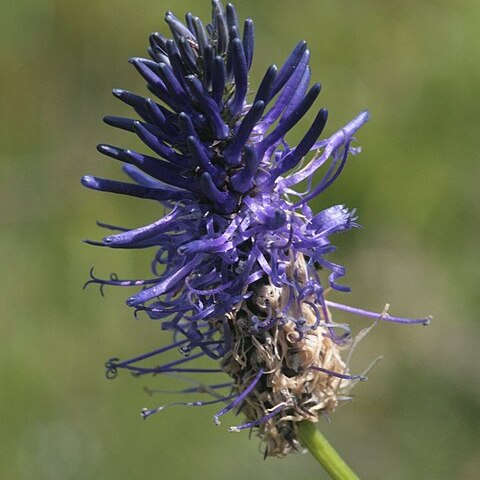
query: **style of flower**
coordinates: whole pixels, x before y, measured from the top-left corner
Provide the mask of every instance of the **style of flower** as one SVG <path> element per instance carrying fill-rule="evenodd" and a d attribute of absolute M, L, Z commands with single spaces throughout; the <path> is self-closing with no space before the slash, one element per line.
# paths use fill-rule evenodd
<path fill-rule="evenodd" d="M 131 229 L 100 224 L 114 232 L 95 244 L 112 248 L 155 248 L 151 278 L 142 280 L 100 279 L 91 274 L 91 284 L 143 287 L 127 299 L 127 305 L 160 321 L 163 329 L 173 332 L 172 343 L 129 360 L 112 359 L 107 362 L 107 376 L 115 376 L 119 369 L 127 369 L 136 375 L 225 372 L 231 378 L 230 382 L 192 387 L 183 391 L 211 393 L 213 400 L 179 403 L 196 406 L 223 402 L 227 405 L 214 416 L 215 421 L 231 410 L 243 412 L 247 420 L 229 430 L 255 429 L 265 443 L 265 455 L 281 456 L 299 448 L 297 425 L 302 421 L 318 422 L 319 415 L 331 413 L 353 384 L 365 377 L 351 374 L 339 351 L 352 340 L 348 325 L 334 322 L 329 309 L 339 309 L 377 319 L 403 323 L 426 323 L 428 319 L 406 319 L 373 313 L 329 301 L 325 297 L 326 288 L 344 292 L 349 289 L 338 282 L 346 270 L 327 258 L 335 249 L 330 240 L 331 235 L 357 227 L 355 212 L 339 204 L 314 214 L 308 203 L 334 182 L 345 166 L 348 156 L 359 151 L 351 146 L 356 131 L 369 119 L 364 111 L 330 137 L 319 140 L 327 120 L 327 110 L 321 109 L 297 146 L 290 146 L 285 139 L 314 103 L 321 89 L 318 82 L 310 86 L 309 49 L 304 41 L 297 44 L 280 69 L 271 65 L 257 89 L 250 88 L 248 73 L 253 61 L 254 41 L 253 21 L 247 18 L 241 34 L 235 7 L 213 0 L 212 22 L 205 26 L 200 19 L 187 12 L 184 24 L 169 11 L 165 17 L 172 39 L 155 32 L 150 36 L 149 59 L 135 58 L 129 60 L 145 80 L 153 97 L 145 98 L 124 90 L 113 90 L 115 96 L 134 109 L 141 120 L 108 116 L 105 123 L 136 134 L 154 154 L 150 155 L 103 144 L 98 146 L 99 152 L 123 163 L 123 169 L 134 184 L 85 175 L 81 181 L 87 188 L 158 201 L 166 213 L 149 225 Z M 162 365 L 148 366 L 148 361 L 172 349 L 180 350 L 180 359 Z M 190 365 L 201 357 L 209 357 L 218 363 L 211 370 Z M 142 411 L 145 418 L 163 408 Z M 320 281 L 325 271 L 328 277 L 327 287 Z M 312 179 L 317 171 L 324 171 L 319 180 Z M 295 189 L 303 181 L 302 192 Z"/>

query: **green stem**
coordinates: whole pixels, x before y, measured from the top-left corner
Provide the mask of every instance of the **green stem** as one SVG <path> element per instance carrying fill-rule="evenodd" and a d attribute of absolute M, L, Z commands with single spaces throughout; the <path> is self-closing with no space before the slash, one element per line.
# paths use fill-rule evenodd
<path fill-rule="evenodd" d="M 320 432 L 316 427 L 314 423 L 307 421 L 301 421 L 298 426 L 298 431 L 301 442 L 311 453 L 330 475 L 333 480 L 359 480 L 359 478 L 349 467 L 334 449 L 324 436 Z"/>

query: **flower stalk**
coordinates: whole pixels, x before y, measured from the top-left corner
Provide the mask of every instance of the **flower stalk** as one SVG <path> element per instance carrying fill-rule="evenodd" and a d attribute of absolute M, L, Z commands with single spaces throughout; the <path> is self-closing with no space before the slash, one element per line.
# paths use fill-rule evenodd
<path fill-rule="evenodd" d="M 301 442 L 324 468 L 329 474 L 333 480 L 359 480 L 359 478 L 340 456 L 334 448 L 316 427 L 314 423 L 307 421 L 301 421 L 298 426 L 298 434 Z"/>

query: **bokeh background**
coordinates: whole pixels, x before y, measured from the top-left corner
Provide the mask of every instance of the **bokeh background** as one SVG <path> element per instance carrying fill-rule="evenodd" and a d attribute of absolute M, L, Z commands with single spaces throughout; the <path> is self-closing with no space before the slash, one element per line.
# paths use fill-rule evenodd
<path fill-rule="evenodd" d="M 81 289 L 92 265 L 100 276 L 114 271 L 123 277 L 142 277 L 148 269 L 150 252 L 108 251 L 81 244 L 83 238 L 101 238 L 95 219 L 132 227 L 151 221 L 161 213 L 155 204 L 83 190 L 78 180 L 85 172 L 120 179 L 119 166 L 96 153 L 95 144 L 102 142 L 133 147 L 133 137 L 102 125 L 104 114 L 125 115 L 128 110 L 108 93 L 114 86 L 145 93 L 144 85 L 126 59 L 144 54 L 150 31 L 168 32 L 162 16 L 169 7 L 180 17 L 188 9 L 208 20 L 210 1 L 122 0 L 1 0 L 0 257 L 1 282 L 0 365 L 0 478 L 28 480 L 119 479 L 292 479 L 327 478 L 308 454 L 263 461 L 257 439 L 225 430 L 238 419 L 227 417 L 219 428 L 212 423 L 213 407 L 171 409 L 142 422 L 139 409 L 171 401 L 172 397 L 148 397 L 142 387 L 172 388 L 171 380 L 159 378 L 149 382 L 122 375 L 112 383 L 104 378 L 103 361 L 112 356 L 125 357 L 153 349 L 165 341 L 158 324 L 141 317 L 136 321 L 123 302 L 128 292 L 109 289 L 103 299 L 96 288 Z M 301 2 L 273 0 L 237 0 L 240 18 L 254 17 L 257 33 L 252 85 L 257 83 L 270 63 L 280 64 L 297 41 L 307 39 L 312 52 L 313 77 L 325 87 L 317 106 L 327 106 L 330 110 L 329 134 L 367 107 L 373 120 L 356 135 L 364 153 L 353 158 L 337 183 L 314 204 L 317 210 L 340 202 L 357 208 L 363 229 L 337 237 L 337 260 L 348 267 L 347 283 L 354 289 L 342 301 L 378 311 L 389 301 L 392 313 L 408 316 L 433 314 L 436 320 L 428 327 L 380 324 L 357 350 L 353 365 L 359 372 L 376 356 L 385 355 L 366 383 L 357 387 L 355 400 L 334 413 L 332 424 L 322 421 L 321 428 L 363 479 L 473 480 L 480 477 L 479 266 L 480 178 L 480 56 L 478 38 L 480 3 L 476 0 L 387 1 L 383 0 L 305 0 Z M 357 330 L 369 325 L 364 319 L 349 318 Z"/>

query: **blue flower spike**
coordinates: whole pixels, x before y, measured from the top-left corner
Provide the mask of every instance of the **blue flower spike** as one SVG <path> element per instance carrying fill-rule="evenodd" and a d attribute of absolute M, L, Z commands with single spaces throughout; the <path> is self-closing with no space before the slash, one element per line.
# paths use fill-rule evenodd
<path fill-rule="evenodd" d="M 352 373 L 340 352 L 354 343 L 348 325 L 334 321 L 331 309 L 380 321 L 427 324 L 430 318 L 408 319 L 367 311 L 327 300 L 327 289 L 342 292 L 348 289 L 339 282 L 346 270 L 327 258 L 335 249 L 330 236 L 357 227 L 355 212 L 339 204 L 315 214 L 307 203 L 335 182 L 351 155 L 360 150 L 351 146 L 357 131 L 369 120 L 365 111 L 331 135 L 321 137 L 327 122 L 328 111 L 314 106 L 320 91 L 320 84 L 310 85 L 309 51 L 305 42 L 298 43 L 281 67 L 269 66 L 258 88 L 250 85 L 248 73 L 253 61 L 254 31 L 252 19 L 241 23 L 234 7 L 214 0 L 211 24 L 206 24 L 189 12 L 183 24 L 171 11 L 165 17 L 172 39 L 156 32 L 150 36 L 149 59 L 135 57 L 129 61 L 147 83 L 149 93 L 144 97 L 119 89 L 112 90 L 115 97 L 135 110 L 135 118 L 105 117 L 106 124 L 134 133 L 146 145 L 142 153 L 105 144 L 98 145 L 99 152 L 122 163 L 129 181 L 115 181 L 86 175 L 81 181 L 86 188 L 152 200 L 159 206 L 159 215 L 151 224 L 133 229 L 99 224 L 111 231 L 101 242 L 87 242 L 109 248 L 154 249 L 151 279 L 98 278 L 92 273 L 88 283 L 137 288 L 126 304 L 160 322 L 163 329 L 172 333 L 172 343 L 127 360 L 112 358 L 106 365 L 109 379 L 124 369 L 138 376 L 167 374 L 184 375 L 189 382 L 197 375 L 195 385 L 178 393 L 210 395 L 209 399 L 174 404 L 194 406 L 219 404 L 215 424 L 229 412 L 243 413 L 244 423 L 230 427 L 230 431 L 254 430 L 263 442 L 265 456 L 282 456 L 302 448 L 301 422 L 316 423 L 322 415 L 328 416 L 346 398 L 353 385 L 366 377 Z M 318 113 L 297 146 L 288 146 L 287 135 L 314 107 Z M 172 350 L 180 352 L 178 360 L 161 361 L 162 354 Z M 162 410 L 164 406 L 143 411 L 144 419 Z M 214 362 L 210 368 L 194 361 L 208 357 Z M 218 375 L 230 377 L 218 384 Z"/>

